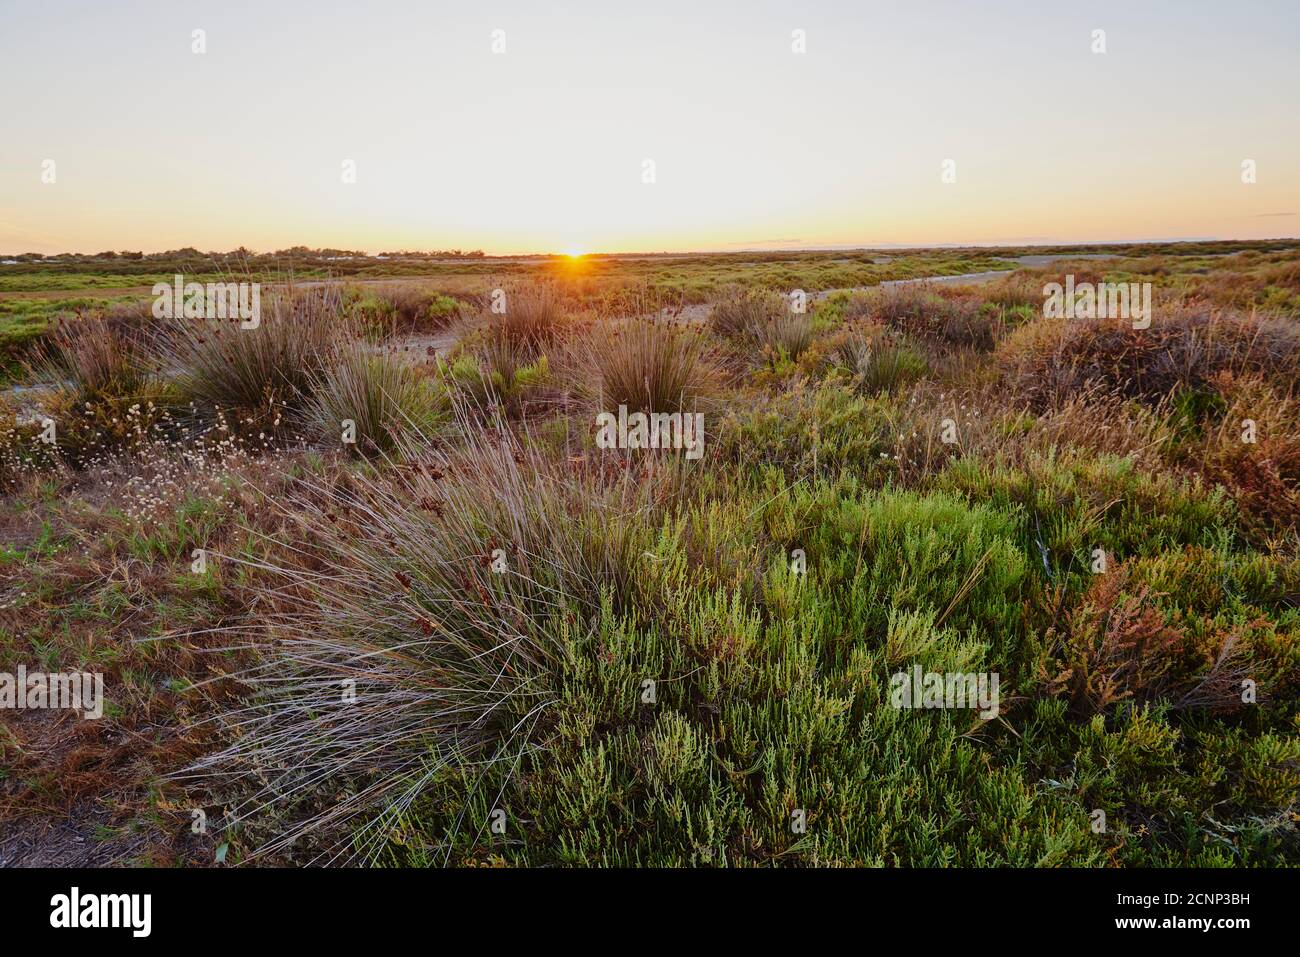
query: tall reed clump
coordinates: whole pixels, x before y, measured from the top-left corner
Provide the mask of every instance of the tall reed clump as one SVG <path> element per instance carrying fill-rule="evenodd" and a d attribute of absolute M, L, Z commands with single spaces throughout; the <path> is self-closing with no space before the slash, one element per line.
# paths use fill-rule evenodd
<path fill-rule="evenodd" d="M 488 312 L 489 333 L 501 337 L 531 353 L 538 353 L 557 338 L 565 321 L 564 299 L 559 287 L 553 283 L 532 283 L 503 290 L 503 295 L 499 300 L 501 311 Z"/>
<path fill-rule="evenodd" d="M 710 325 L 715 333 L 725 338 L 740 339 L 757 339 L 762 331 L 790 312 L 786 300 L 777 293 L 768 290 L 741 288 L 728 289 L 713 301 Z"/>
<path fill-rule="evenodd" d="M 707 354 L 700 327 L 671 321 L 633 319 L 598 329 L 579 345 L 590 371 L 586 387 L 590 397 L 606 412 L 624 404 L 629 411 L 662 412 L 696 411 L 699 404 L 715 393 L 719 383 L 717 368 Z"/>
<path fill-rule="evenodd" d="M 390 356 L 375 353 L 360 341 L 337 348 L 337 356 L 312 378 L 303 416 L 309 432 L 325 445 L 336 445 L 347 436 L 352 442 L 352 448 L 363 455 L 390 454 L 396 449 L 399 436 L 408 431 L 427 434 L 436 429 L 442 409 L 434 384 L 412 365 Z"/>
<path fill-rule="evenodd" d="M 910 383 L 923 376 L 929 368 L 924 355 L 912 346 L 901 336 L 880 328 L 856 326 L 847 331 L 838 346 L 828 358 L 832 366 L 849 376 L 857 390 L 866 395 L 888 392 Z"/>
<path fill-rule="evenodd" d="M 771 362 L 783 359 L 795 361 L 808 350 L 814 340 L 816 332 L 812 317 L 806 313 L 796 313 L 787 311 L 772 322 L 758 330 L 757 342 L 762 352 Z"/>
<path fill-rule="evenodd" d="M 170 337 L 159 348 L 161 363 L 177 370 L 177 384 L 183 396 L 206 409 L 266 410 L 272 406 L 300 409 L 329 361 L 335 343 L 351 336 L 352 321 L 344 314 L 341 293 L 331 286 L 269 295 L 264 301 L 259 323 L 253 328 L 246 328 L 237 320 L 175 319 L 169 324 Z"/>
<path fill-rule="evenodd" d="M 446 372 L 448 385 L 476 415 L 517 417 L 532 408 L 545 407 L 555 398 L 547 393 L 551 367 L 547 353 L 559 350 L 569 354 L 572 350 L 564 340 L 572 327 L 566 310 L 564 293 L 559 283 L 552 281 L 518 285 L 495 296 L 483 322 L 462 339 Z"/>
<path fill-rule="evenodd" d="M 278 816 L 261 851 L 272 854 L 293 844 L 319 861 L 372 857 L 432 779 L 463 773 L 466 788 L 495 765 L 511 766 L 544 738 L 572 639 L 610 602 L 617 611 L 636 594 L 642 553 L 651 535 L 655 487 L 642 471 L 583 472 L 549 462 L 499 426 L 483 430 L 465 420 L 466 446 L 452 450 L 408 448 L 411 467 L 347 475 L 335 484 L 300 479 L 284 501 L 285 519 L 302 543 L 269 569 L 258 588 L 259 616 L 229 629 L 259 652 L 262 663 L 240 676 L 256 692 L 252 705 L 229 716 L 234 744 L 191 769 L 195 781 L 209 778 L 233 804 L 232 823 L 255 825 L 259 810 Z"/>
<path fill-rule="evenodd" d="M 60 320 L 42 342 L 35 346 L 26 364 L 29 374 L 38 381 L 66 382 L 77 399 L 83 402 L 141 396 L 155 391 L 157 384 L 141 345 L 139 332 L 124 321 L 114 321 L 99 313 L 90 313 Z"/>
<path fill-rule="evenodd" d="M 781 359 L 796 360 L 811 346 L 815 337 L 815 326 L 810 313 L 792 311 L 789 302 L 780 294 L 766 290 L 737 289 L 727 291 L 714 301 L 710 322 L 712 331 L 745 351 L 744 359 L 752 364 L 757 358 L 773 362 Z"/>

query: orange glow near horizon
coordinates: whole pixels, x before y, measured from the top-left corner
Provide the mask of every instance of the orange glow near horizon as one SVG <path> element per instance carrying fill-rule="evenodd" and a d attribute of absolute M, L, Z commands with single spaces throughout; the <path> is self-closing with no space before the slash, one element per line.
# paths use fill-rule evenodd
<path fill-rule="evenodd" d="M 83 4 L 72 18 L 37 4 L 10 5 L 0 37 L 0 82 L 11 105 L 0 150 L 0 254 L 234 249 L 481 250 L 490 255 L 633 253 L 1250 239 L 1300 236 L 1300 124 L 1291 123 L 1300 6 L 1206 6 L 1191 15 L 1175 0 L 1095 0 L 1085 16 L 1065 5 L 949 0 L 877 8 L 833 0 L 806 10 L 728 0 L 705 5 L 677 0 L 619 10 L 586 0 L 544 18 L 522 0 L 494 3 L 493 22 L 454 7 L 397 0 L 366 12 L 289 0 L 258 11 L 256 30 L 238 3 L 205 8 L 206 50 L 192 51 L 190 12 L 152 0 L 124 5 Z M 358 83 L 337 84 L 333 64 L 345 61 Z M 1092 30 L 1105 25 L 1109 51 L 1093 52 Z M 58 70 L 48 67 L 49 49 L 60 50 Z M 792 49 L 794 27 L 807 41 Z"/>

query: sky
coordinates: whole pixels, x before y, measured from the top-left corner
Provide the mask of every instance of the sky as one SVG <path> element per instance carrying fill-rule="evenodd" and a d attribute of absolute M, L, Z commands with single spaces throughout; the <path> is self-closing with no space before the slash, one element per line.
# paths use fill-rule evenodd
<path fill-rule="evenodd" d="M 490 254 L 770 249 L 881 245 L 1013 244 L 1300 236 L 1300 4 L 1293 0 L 1124 0 L 748 2 L 439 2 L 273 2 L 0 1 L 0 253 L 201 248 L 483 249 Z M 1255 183 L 1242 183 L 1246 160 L 1254 161 Z M 1094 52 L 1096 30 L 1104 30 L 1105 53 Z"/>

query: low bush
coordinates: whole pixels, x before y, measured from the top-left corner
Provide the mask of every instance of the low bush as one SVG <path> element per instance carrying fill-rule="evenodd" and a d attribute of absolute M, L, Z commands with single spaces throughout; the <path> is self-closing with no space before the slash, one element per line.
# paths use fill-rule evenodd
<path fill-rule="evenodd" d="M 446 327 L 460 313 L 461 305 L 456 299 L 417 283 L 395 282 L 365 288 L 357 292 L 357 298 L 350 305 L 350 309 L 357 317 L 362 329 L 383 337 L 395 334 L 432 331 Z"/>
<path fill-rule="evenodd" d="M 1001 334 L 1003 327 L 1001 310 L 984 308 L 977 294 L 946 289 L 939 291 L 925 283 L 910 282 L 879 287 L 851 299 L 844 313 L 847 320 L 867 320 L 885 325 L 921 340 L 985 350 L 992 348 Z"/>
<path fill-rule="evenodd" d="M 1013 333 L 1005 342 L 1000 355 L 1008 387 L 1038 409 L 1096 386 L 1151 404 L 1185 389 L 1203 389 L 1212 385 L 1221 373 L 1261 377 L 1287 386 L 1300 374 L 1300 331 L 1293 322 L 1188 305 L 1161 312 L 1158 303 L 1149 329 L 1134 329 L 1129 319 L 1040 320 Z"/>
<path fill-rule="evenodd" d="M 544 355 L 534 357 L 528 349 L 504 335 L 489 333 L 476 348 L 463 350 L 443 369 L 450 387 L 464 399 L 468 408 L 478 413 L 486 413 L 495 408 L 510 419 L 526 412 L 531 407 L 545 407 L 551 378 L 549 359 Z"/>

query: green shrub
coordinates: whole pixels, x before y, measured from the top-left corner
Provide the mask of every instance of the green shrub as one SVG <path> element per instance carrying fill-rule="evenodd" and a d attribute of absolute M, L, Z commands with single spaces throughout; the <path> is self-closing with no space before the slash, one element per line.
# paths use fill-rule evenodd
<path fill-rule="evenodd" d="M 1014 758 L 994 767 L 986 758 L 1001 742 L 964 740 L 969 715 L 896 710 L 888 704 L 888 675 L 913 657 L 940 666 L 982 666 L 986 644 L 962 634 L 1001 600 L 1005 615 L 1024 572 L 996 516 L 949 499 L 866 494 L 850 486 L 823 486 L 774 498 L 766 488 L 752 487 L 740 498 L 701 504 L 661 534 L 643 560 L 637 600 L 620 614 L 607 607 L 574 633 L 546 752 L 526 756 L 517 775 L 494 765 L 473 788 L 464 768 L 434 775 L 388 849 L 388 861 L 407 865 L 492 859 L 518 865 L 953 865 L 1100 863 L 1101 852 L 1089 835 L 1087 819 L 1035 787 Z M 732 591 L 720 582 L 749 576 L 755 566 L 699 565 L 716 542 L 759 544 L 774 557 L 755 590 Z M 507 841 L 488 839 L 455 822 L 487 819 L 495 804 L 529 823 Z M 802 529 L 809 559 L 806 578 L 787 570 L 785 546 L 759 532 L 788 526 Z M 887 559 L 906 527 L 922 529 L 909 564 Z M 957 567 L 957 580 L 938 581 L 932 571 L 945 563 Z M 777 593 L 789 593 L 798 607 L 783 615 Z M 857 540 L 866 526 L 865 559 L 856 563 Z M 797 811 L 807 826 L 805 834 L 790 826 Z M 859 617 L 872 603 L 880 617 Z"/>
<path fill-rule="evenodd" d="M 544 400 L 551 379 L 549 361 L 545 355 L 534 357 L 529 350 L 504 335 L 489 335 L 479 349 L 462 351 L 443 370 L 453 390 L 465 399 L 470 409 L 481 413 L 496 408 L 509 418 L 523 413 L 529 405 Z"/>
<path fill-rule="evenodd" d="M 460 303 L 455 299 L 424 286 L 406 282 L 394 282 L 364 289 L 350 306 L 362 329 L 381 338 L 389 335 L 439 329 L 448 325 L 460 310 Z"/>
<path fill-rule="evenodd" d="M 921 614 L 938 629 L 948 628 L 968 644 L 988 646 L 990 660 L 1009 673 L 1023 666 L 1028 635 L 1021 605 L 1029 566 L 1018 544 L 1016 521 L 989 506 L 969 505 L 953 495 L 882 491 L 853 502 L 831 488 L 796 493 L 794 501 L 808 510 L 802 523 L 810 530 L 799 537 L 809 563 L 809 580 L 826 600 L 842 610 L 844 619 L 863 640 L 884 645 L 898 614 Z"/>
<path fill-rule="evenodd" d="M 1194 479 L 1182 479 L 1170 473 L 1148 472 L 1139 469 L 1130 458 L 1113 456 L 1090 457 L 1051 452 L 1027 454 L 1023 465 L 1013 466 L 998 461 L 996 456 L 968 456 L 954 459 L 937 478 L 936 487 L 958 492 L 972 502 L 988 503 L 1015 518 L 1018 542 L 1042 575 L 1061 581 L 1071 575 L 1087 580 L 1094 550 L 1099 548 L 1121 559 L 1191 544 L 1210 544 L 1236 533 L 1236 513 L 1232 502 L 1221 490 L 1210 489 Z"/>
<path fill-rule="evenodd" d="M 1296 830 L 1290 814 L 1300 793 L 1300 777 L 1295 770 L 1300 753 L 1294 733 L 1255 733 L 1210 722 L 1179 726 L 1165 709 L 1123 708 L 1111 719 L 1100 715 L 1082 724 L 1067 717 L 1064 701 L 1039 700 L 1022 725 L 1025 759 L 1042 769 L 1044 787 L 1074 809 L 1077 818 L 1095 820 L 1097 810 L 1105 814 L 1105 830 L 1094 839 L 1114 862 L 1127 867 L 1200 867 L 1273 866 L 1292 857 Z"/>
<path fill-rule="evenodd" d="M 815 475 L 833 476 L 843 471 L 852 471 L 882 481 L 897 470 L 892 457 L 900 412 L 884 400 L 857 395 L 851 387 L 835 380 L 815 385 L 796 379 L 775 395 L 761 394 L 739 408 L 729 410 L 716 431 L 715 443 L 723 460 L 753 471 L 774 466 L 794 480 Z"/>

